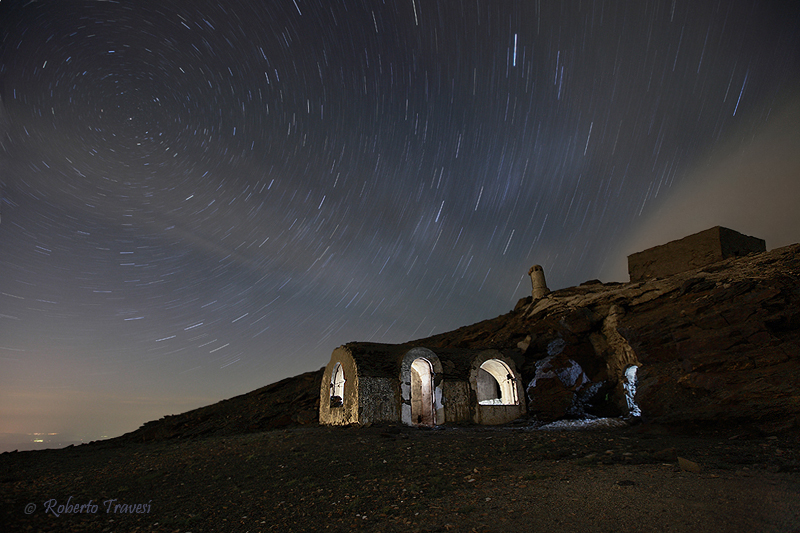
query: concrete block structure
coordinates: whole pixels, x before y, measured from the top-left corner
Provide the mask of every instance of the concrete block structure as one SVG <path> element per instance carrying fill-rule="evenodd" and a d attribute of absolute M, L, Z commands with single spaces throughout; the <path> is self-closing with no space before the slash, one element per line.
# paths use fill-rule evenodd
<path fill-rule="evenodd" d="M 369 424 L 383 422 L 396 422 L 408 425 L 432 426 L 459 423 L 500 424 L 509 422 L 525 414 L 526 408 L 521 379 L 512 360 L 496 350 L 470 350 L 440 349 L 435 352 L 427 348 L 373 343 L 351 343 L 335 349 L 323 375 L 320 392 L 319 422 L 328 425 Z"/>
<path fill-rule="evenodd" d="M 717 226 L 707 230 L 636 253 L 628 256 L 628 268 L 631 282 L 667 277 L 679 273 L 709 265 L 730 257 L 742 256 L 766 251 L 765 241 L 755 237 L 747 236 L 727 228 Z"/>

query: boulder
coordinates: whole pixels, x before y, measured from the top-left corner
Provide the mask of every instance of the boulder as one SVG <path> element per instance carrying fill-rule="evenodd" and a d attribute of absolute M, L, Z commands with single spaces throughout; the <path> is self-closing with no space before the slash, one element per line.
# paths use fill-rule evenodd
<path fill-rule="evenodd" d="M 536 373 L 527 388 L 528 404 L 528 411 L 539 419 L 549 421 L 565 417 L 575 402 L 576 395 L 589 380 L 579 364 L 560 353 L 556 355 L 550 355 L 536 364 Z M 554 340 L 555 345 L 561 344 Z"/>

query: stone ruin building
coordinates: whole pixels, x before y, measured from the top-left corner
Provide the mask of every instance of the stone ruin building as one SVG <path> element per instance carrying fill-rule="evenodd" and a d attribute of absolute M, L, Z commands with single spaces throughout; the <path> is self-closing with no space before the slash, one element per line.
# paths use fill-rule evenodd
<path fill-rule="evenodd" d="M 348 344 L 335 349 L 325 370 L 321 384 L 319 417 L 320 423 L 329 425 L 368 424 L 383 422 L 397 422 L 409 425 L 431 426 L 458 423 L 501 424 L 515 420 L 527 412 L 521 379 L 512 360 L 496 350 L 477 351 L 473 350 L 440 349 L 435 352 L 426 348 L 361 342 Z"/>
<path fill-rule="evenodd" d="M 622 393 L 627 404 L 625 411 L 630 417 L 642 414 L 635 400 L 638 370 L 641 364 L 616 328 L 624 310 L 613 303 L 602 321 L 601 335 L 608 347 L 598 352 L 593 340 L 568 346 L 562 338 L 552 339 L 533 353 L 529 348 L 531 335 L 517 345 L 522 357 L 536 366 L 529 385 L 523 384 L 522 367 L 518 369 L 511 357 L 499 351 L 455 348 L 429 348 L 361 342 L 348 343 L 335 349 L 323 375 L 320 391 L 319 423 L 329 425 L 370 424 L 384 422 L 421 426 L 471 423 L 492 425 L 508 423 L 526 414 L 552 420 L 569 413 L 575 398 Z M 633 254 L 628 257 L 631 282 L 667 277 L 711 264 L 727 258 L 765 251 L 765 241 L 718 226 L 696 234 Z M 541 304 L 542 308 L 557 306 L 558 296 L 547 287 L 542 266 L 534 265 L 530 270 L 532 289 L 529 305 Z M 586 308 L 577 308 L 567 317 L 580 327 L 592 313 Z M 587 373 L 609 376 L 595 383 L 584 371 L 584 364 L 603 367 L 598 371 Z M 608 384 L 619 391 L 606 390 Z"/>
<path fill-rule="evenodd" d="M 717 226 L 707 230 L 636 253 L 628 256 L 628 267 L 631 282 L 655 278 L 664 278 L 679 273 L 709 265 L 730 257 L 742 256 L 766 251 L 765 240 L 745 235 L 724 227 Z"/>

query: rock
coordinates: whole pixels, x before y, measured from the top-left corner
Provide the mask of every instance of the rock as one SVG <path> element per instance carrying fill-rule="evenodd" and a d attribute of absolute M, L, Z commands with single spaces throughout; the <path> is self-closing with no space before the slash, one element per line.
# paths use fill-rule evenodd
<path fill-rule="evenodd" d="M 530 345 L 532 338 L 529 334 L 524 340 L 517 343 L 517 348 L 524 354 L 527 350 Z"/>
<path fill-rule="evenodd" d="M 562 418 L 566 415 L 569 408 L 572 405 L 575 394 L 574 390 L 567 387 L 559 380 L 554 376 L 548 378 L 540 379 L 537 386 L 532 386 L 528 388 L 528 410 L 531 414 L 544 421 L 550 421 Z"/>
<path fill-rule="evenodd" d="M 291 425 L 293 421 L 291 416 L 287 414 L 284 414 L 277 417 L 270 419 L 267 423 L 265 429 L 275 429 L 285 427 Z"/>
<path fill-rule="evenodd" d="M 716 286 L 715 282 L 707 280 L 705 277 L 698 277 L 696 278 L 692 278 L 684 282 L 681 286 L 679 292 L 680 296 L 691 293 L 700 293 L 712 289 Z"/>
<path fill-rule="evenodd" d="M 695 473 L 700 473 L 701 469 L 700 465 L 694 462 L 681 457 L 677 457 L 678 464 L 681 470 L 690 472 Z"/>
<path fill-rule="evenodd" d="M 527 307 L 531 303 L 533 299 L 532 296 L 526 296 L 528 297 L 521 298 L 517 303 L 514 309 L 515 312 Z"/>
<path fill-rule="evenodd" d="M 538 362 L 536 374 L 528 386 L 527 393 L 529 401 L 528 411 L 543 420 L 554 420 L 565 416 L 575 402 L 576 394 L 589 380 L 579 363 L 560 354 L 550 356 Z"/>
<path fill-rule="evenodd" d="M 292 421 L 302 425 L 309 424 L 316 422 L 318 415 L 318 411 L 310 410 L 303 410 L 298 412 L 292 417 Z"/>
<path fill-rule="evenodd" d="M 561 322 L 568 330 L 574 334 L 579 334 L 589 332 L 598 323 L 599 319 L 589 308 L 581 307 L 571 312 L 562 318 Z"/>
<path fill-rule="evenodd" d="M 675 447 L 671 447 L 653 453 L 653 458 L 659 461 L 666 462 L 674 462 L 678 460 L 677 451 Z"/>
<path fill-rule="evenodd" d="M 574 394 L 572 403 L 567 410 L 566 415 L 572 418 L 603 417 L 619 417 L 624 414 L 613 402 L 609 402 L 606 398 L 613 394 L 615 383 L 608 381 L 601 381 L 599 382 L 591 382 L 587 384 Z"/>
<path fill-rule="evenodd" d="M 688 423 L 708 425 L 739 424 L 749 421 L 760 424 L 793 418 L 799 414 L 800 406 L 790 407 L 800 388 L 800 362 L 796 356 L 800 328 L 796 322 L 800 307 L 800 295 L 797 290 L 798 248 L 795 244 L 791 255 L 782 250 L 731 261 L 729 268 L 719 270 L 708 276 L 718 288 L 710 289 L 702 297 L 692 290 L 679 293 L 668 301 L 642 306 L 625 319 L 627 341 L 636 346 L 636 355 L 643 366 L 637 398 L 645 414 L 673 425 Z M 773 270 L 765 271 L 760 267 L 771 254 L 784 260 L 769 262 Z M 673 311 L 677 308 L 684 310 L 683 316 Z"/>

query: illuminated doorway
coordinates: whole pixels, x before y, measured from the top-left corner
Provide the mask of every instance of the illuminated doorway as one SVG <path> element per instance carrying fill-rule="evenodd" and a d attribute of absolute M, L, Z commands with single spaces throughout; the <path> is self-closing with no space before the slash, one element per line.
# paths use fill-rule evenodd
<path fill-rule="evenodd" d="M 516 380 L 513 371 L 502 361 L 498 359 L 490 359 L 482 363 L 478 371 L 477 380 L 477 400 L 480 405 L 517 405 L 519 402 L 517 392 Z"/>
<path fill-rule="evenodd" d="M 400 378 L 401 420 L 403 424 L 415 426 L 425 426 L 430 427 L 444 424 L 446 419 L 443 397 L 443 374 L 442 365 L 437 355 L 432 351 L 426 348 L 416 347 L 405 353 L 401 362 L 399 378 Z"/>
<path fill-rule="evenodd" d="M 337 362 L 331 375 L 330 392 L 330 407 L 342 407 L 344 398 L 344 387 L 346 381 L 341 363 Z"/>
<path fill-rule="evenodd" d="M 416 358 L 411 365 L 411 420 L 413 424 L 418 425 L 432 426 L 436 424 L 433 393 L 433 378 L 434 374 L 431 362 L 424 358 Z"/>

